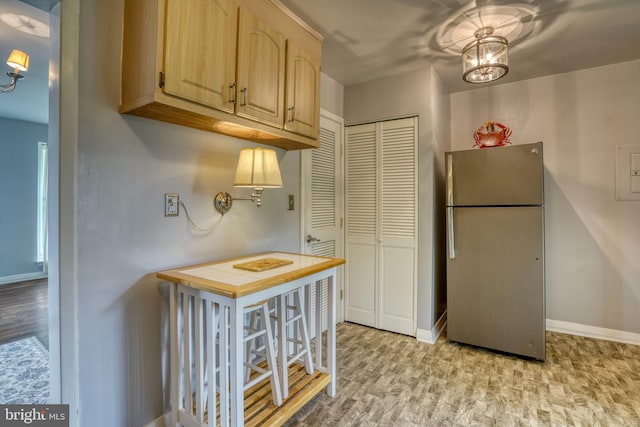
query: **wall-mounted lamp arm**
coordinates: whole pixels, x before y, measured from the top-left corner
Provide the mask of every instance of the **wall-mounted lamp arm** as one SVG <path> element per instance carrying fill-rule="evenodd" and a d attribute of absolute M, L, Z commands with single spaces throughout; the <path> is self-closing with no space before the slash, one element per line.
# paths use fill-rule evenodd
<path fill-rule="evenodd" d="M 16 86 L 18 80 L 19 80 L 25 77 L 15 72 L 6 72 L 6 75 L 10 77 L 11 79 L 10 83 L 4 85 L 0 85 L 0 93 L 10 92 L 14 90 Z"/>
<path fill-rule="evenodd" d="M 261 207 L 261 199 L 264 188 L 257 187 L 254 188 L 250 198 L 233 198 L 229 193 L 223 192 L 219 192 L 214 198 L 214 207 L 219 213 L 223 215 L 228 212 L 231 208 L 234 200 L 239 201 L 237 200 L 250 201 L 256 203 L 257 207 Z"/>

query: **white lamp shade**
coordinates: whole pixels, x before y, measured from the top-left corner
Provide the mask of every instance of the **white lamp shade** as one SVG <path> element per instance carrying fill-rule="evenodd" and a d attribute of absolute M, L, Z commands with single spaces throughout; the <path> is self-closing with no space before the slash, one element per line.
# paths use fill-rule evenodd
<path fill-rule="evenodd" d="M 279 188 L 283 185 L 277 157 L 275 150 L 257 147 L 253 148 L 242 149 L 240 153 L 234 181 L 234 186 L 239 187 Z"/>
<path fill-rule="evenodd" d="M 23 72 L 27 72 L 29 65 L 29 55 L 22 51 L 14 49 L 11 53 L 6 63 L 11 67 L 19 70 Z"/>

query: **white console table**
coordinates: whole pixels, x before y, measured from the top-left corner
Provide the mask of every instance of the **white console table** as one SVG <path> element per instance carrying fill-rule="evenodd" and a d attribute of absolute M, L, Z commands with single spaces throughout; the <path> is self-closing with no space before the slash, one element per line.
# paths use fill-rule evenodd
<path fill-rule="evenodd" d="M 336 267 L 344 263 L 343 259 L 279 252 L 274 252 L 174 269 L 157 273 L 157 277 L 172 282 L 170 300 L 171 410 L 174 424 L 187 427 L 256 425 L 260 424 L 281 425 L 315 395 L 326 388 L 328 396 L 335 396 L 336 378 L 335 338 L 336 312 L 336 294 L 335 283 Z M 312 333 L 316 338 L 313 347 L 314 374 L 309 375 L 298 369 L 293 380 L 290 373 L 291 393 L 278 408 L 270 401 L 268 393 L 253 390 L 243 391 L 243 308 L 267 299 L 288 293 L 303 286 L 307 323 L 314 326 Z M 290 264 L 264 271 L 253 272 L 234 268 L 236 264 L 264 259 L 275 258 L 291 261 Z M 327 287 L 328 299 L 328 313 L 322 314 L 322 303 L 311 305 L 311 286 L 315 286 L 315 295 L 322 295 L 323 287 Z M 325 352 L 322 345 L 323 323 L 328 328 Z"/>

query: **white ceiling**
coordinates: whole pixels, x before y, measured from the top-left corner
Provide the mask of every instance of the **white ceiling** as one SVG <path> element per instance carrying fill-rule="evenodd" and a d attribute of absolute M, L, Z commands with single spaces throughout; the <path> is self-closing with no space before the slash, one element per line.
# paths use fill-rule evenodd
<path fill-rule="evenodd" d="M 461 78 L 461 62 L 455 46 L 446 50 L 441 38 L 447 34 L 447 25 L 458 22 L 460 13 L 474 7 L 514 5 L 535 10 L 535 18 L 522 18 L 525 28 L 521 38 L 510 41 L 510 73 L 493 84 L 498 84 L 632 60 L 640 58 L 640 0 L 517 0 L 513 2 L 502 0 L 346 0 L 280 0 L 324 36 L 322 66 L 323 72 L 344 85 L 348 85 L 427 66 L 433 65 L 451 93 L 478 87 L 463 82 Z M 48 91 L 50 40 L 22 33 L 0 21 L 0 61 L 4 62 L 13 48 L 18 48 L 30 54 L 30 69 L 12 93 L 0 93 L 0 116 L 44 123 L 48 123 Z M 56 0 L 0 0 L 0 13 L 23 14 L 49 24 L 49 10 Z M 4 73 L 10 69 L 4 64 L 5 70 L 0 75 L 0 84 L 7 84 L 9 79 Z"/>
<path fill-rule="evenodd" d="M 456 92 L 480 87 L 463 82 L 461 76 L 461 60 L 458 54 L 445 50 L 438 41 L 443 32 L 441 27 L 468 9 L 491 5 L 499 7 L 510 5 L 527 7 L 536 11 L 533 19 L 523 17 L 528 33 L 518 40 L 511 40 L 509 54 L 510 72 L 494 85 L 632 60 L 640 58 L 640 0 L 518 0 L 514 1 L 412 0 L 280 0 L 288 7 L 324 36 L 322 64 L 323 72 L 344 85 L 348 85 L 431 65 L 435 68 L 450 92 Z M 474 37 L 469 33 L 469 42 Z"/>
<path fill-rule="evenodd" d="M 22 74 L 26 77 L 19 81 L 14 91 L 6 93 L 0 93 L 0 117 L 24 120 L 40 123 L 48 123 L 48 85 L 49 71 L 50 39 L 27 34 L 16 30 L 0 19 L 0 84 L 6 84 L 10 82 L 10 78 L 6 76 L 5 72 L 12 71 L 5 63 L 12 49 L 19 49 L 29 54 L 30 58 L 29 70 Z M 0 15 L 7 13 L 28 16 L 49 25 L 49 13 L 17 0 L 0 0 Z"/>

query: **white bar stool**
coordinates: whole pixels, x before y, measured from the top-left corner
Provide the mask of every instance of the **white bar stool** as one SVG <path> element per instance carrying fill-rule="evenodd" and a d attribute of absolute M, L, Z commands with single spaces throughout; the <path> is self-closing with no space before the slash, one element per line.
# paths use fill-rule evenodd
<path fill-rule="evenodd" d="M 277 302 L 275 310 L 278 334 L 277 340 L 278 344 L 278 363 L 281 387 L 283 398 L 287 398 L 289 394 L 288 379 L 288 367 L 302 358 L 307 374 L 312 374 L 314 370 L 311 353 L 311 348 L 302 295 L 303 288 L 301 287 L 286 294 L 276 297 Z"/>
<path fill-rule="evenodd" d="M 243 346 L 245 350 L 244 355 L 244 362 L 245 374 L 243 390 L 245 391 L 269 377 L 273 403 L 277 406 L 282 405 L 283 400 L 274 344 L 274 337 L 271 325 L 268 301 L 264 301 L 244 308 L 245 317 L 249 321 L 244 326 Z M 215 358 L 216 391 L 220 392 L 220 384 L 228 379 L 228 375 L 221 376 L 221 367 L 225 359 L 228 373 L 230 349 L 226 349 L 227 357 L 223 357 L 220 336 L 220 316 L 216 313 L 217 322 L 216 333 L 216 342 L 217 354 Z"/>
<path fill-rule="evenodd" d="M 245 352 L 244 356 L 245 378 L 244 391 L 269 377 L 270 381 L 273 401 L 276 406 L 281 406 L 283 397 L 282 396 L 276 359 L 276 352 L 274 346 L 274 337 L 271 326 L 271 317 L 269 311 L 268 301 L 264 301 L 245 308 L 245 313 L 250 315 L 249 324 L 244 326 L 246 335 L 244 336 Z M 262 362 L 266 362 L 266 369 Z"/>

